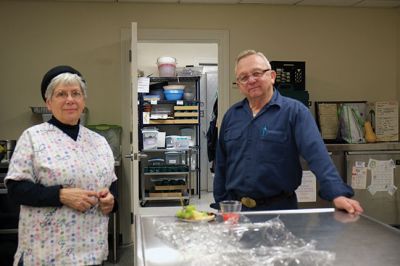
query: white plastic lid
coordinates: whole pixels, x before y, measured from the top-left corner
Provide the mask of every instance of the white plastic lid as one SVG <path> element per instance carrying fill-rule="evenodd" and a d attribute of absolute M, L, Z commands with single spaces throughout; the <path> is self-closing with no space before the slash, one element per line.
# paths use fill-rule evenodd
<path fill-rule="evenodd" d="M 163 64 L 176 64 L 176 58 L 172 57 L 164 56 L 163 57 L 159 57 L 157 60 L 157 63 L 158 65 Z"/>

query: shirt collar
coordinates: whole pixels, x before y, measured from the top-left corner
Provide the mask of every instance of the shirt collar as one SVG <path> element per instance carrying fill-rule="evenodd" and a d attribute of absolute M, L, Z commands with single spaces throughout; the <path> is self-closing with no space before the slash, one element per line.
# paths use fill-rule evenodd
<path fill-rule="evenodd" d="M 79 121 L 77 125 L 68 125 L 61 122 L 53 116 L 52 117 L 48 122 L 48 123 L 53 125 L 58 128 L 70 137 L 76 141 L 78 137 L 80 126 Z"/>
<path fill-rule="evenodd" d="M 279 109 L 282 105 L 282 96 L 279 92 L 279 91 L 274 88 L 273 96 L 272 97 L 269 103 L 268 103 L 261 109 L 263 110 L 266 108 L 270 108 L 270 107 L 275 105 L 279 107 Z M 248 102 L 247 98 L 244 98 L 241 102 L 240 101 L 236 107 L 237 108 L 244 108 L 244 106 L 249 105 Z"/>

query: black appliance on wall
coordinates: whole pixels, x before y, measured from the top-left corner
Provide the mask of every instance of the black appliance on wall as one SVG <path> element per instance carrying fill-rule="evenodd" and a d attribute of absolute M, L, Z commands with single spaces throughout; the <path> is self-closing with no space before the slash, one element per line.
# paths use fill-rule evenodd
<path fill-rule="evenodd" d="M 308 107 L 310 106 L 309 99 L 309 94 L 306 90 L 305 81 L 305 61 L 271 61 L 270 63 L 273 70 L 276 72 L 275 87 L 282 95 L 299 100 Z"/>

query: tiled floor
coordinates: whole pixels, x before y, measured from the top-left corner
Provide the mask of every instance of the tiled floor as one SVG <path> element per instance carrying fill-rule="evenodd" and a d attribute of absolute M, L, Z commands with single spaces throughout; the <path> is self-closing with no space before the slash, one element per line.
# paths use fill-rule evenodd
<path fill-rule="evenodd" d="M 114 264 L 115 263 L 108 262 L 104 263 L 104 266 L 134 266 L 134 261 L 133 252 L 135 246 L 131 245 L 126 247 L 119 247 L 118 252 L 119 250 L 118 257 L 118 262 Z M 199 195 L 194 195 L 191 199 L 189 203 L 195 205 L 198 210 L 212 212 L 217 211 L 213 209 L 208 205 L 214 201 L 212 193 L 202 192 L 199 200 Z M 156 214 L 159 215 L 174 215 L 180 208 L 180 206 L 174 206 L 170 207 L 151 207 L 141 208 L 141 214 L 148 215 Z"/>

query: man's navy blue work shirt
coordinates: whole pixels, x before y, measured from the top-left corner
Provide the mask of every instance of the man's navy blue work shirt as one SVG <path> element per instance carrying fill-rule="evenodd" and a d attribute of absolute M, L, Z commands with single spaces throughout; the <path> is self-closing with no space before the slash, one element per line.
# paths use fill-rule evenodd
<path fill-rule="evenodd" d="M 339 196 L 353 197 L 353 190 L 341 179 L 327 151 L 313 117 L 308 109 L 299 101 L 282 96 L 278 91 L 274 90 L 273 96 L 270 102 L 253 118 L 247 99 L 237 103 L 228 110 L 223 119 L 221 126 L 217 149 L 216 164 L 214 183 L 214 197 L 217 202 L 242 196 L 248 196 L 254 198 L 264 198 L 273 197 L 283 193 L 294 192 L 301 183 L 302 173 L 300 162 L 300 155 L 307 161 L 310 169 L 316 176 L 320 185 L 319 193 L 322 199 L 331 200 Z"/>

